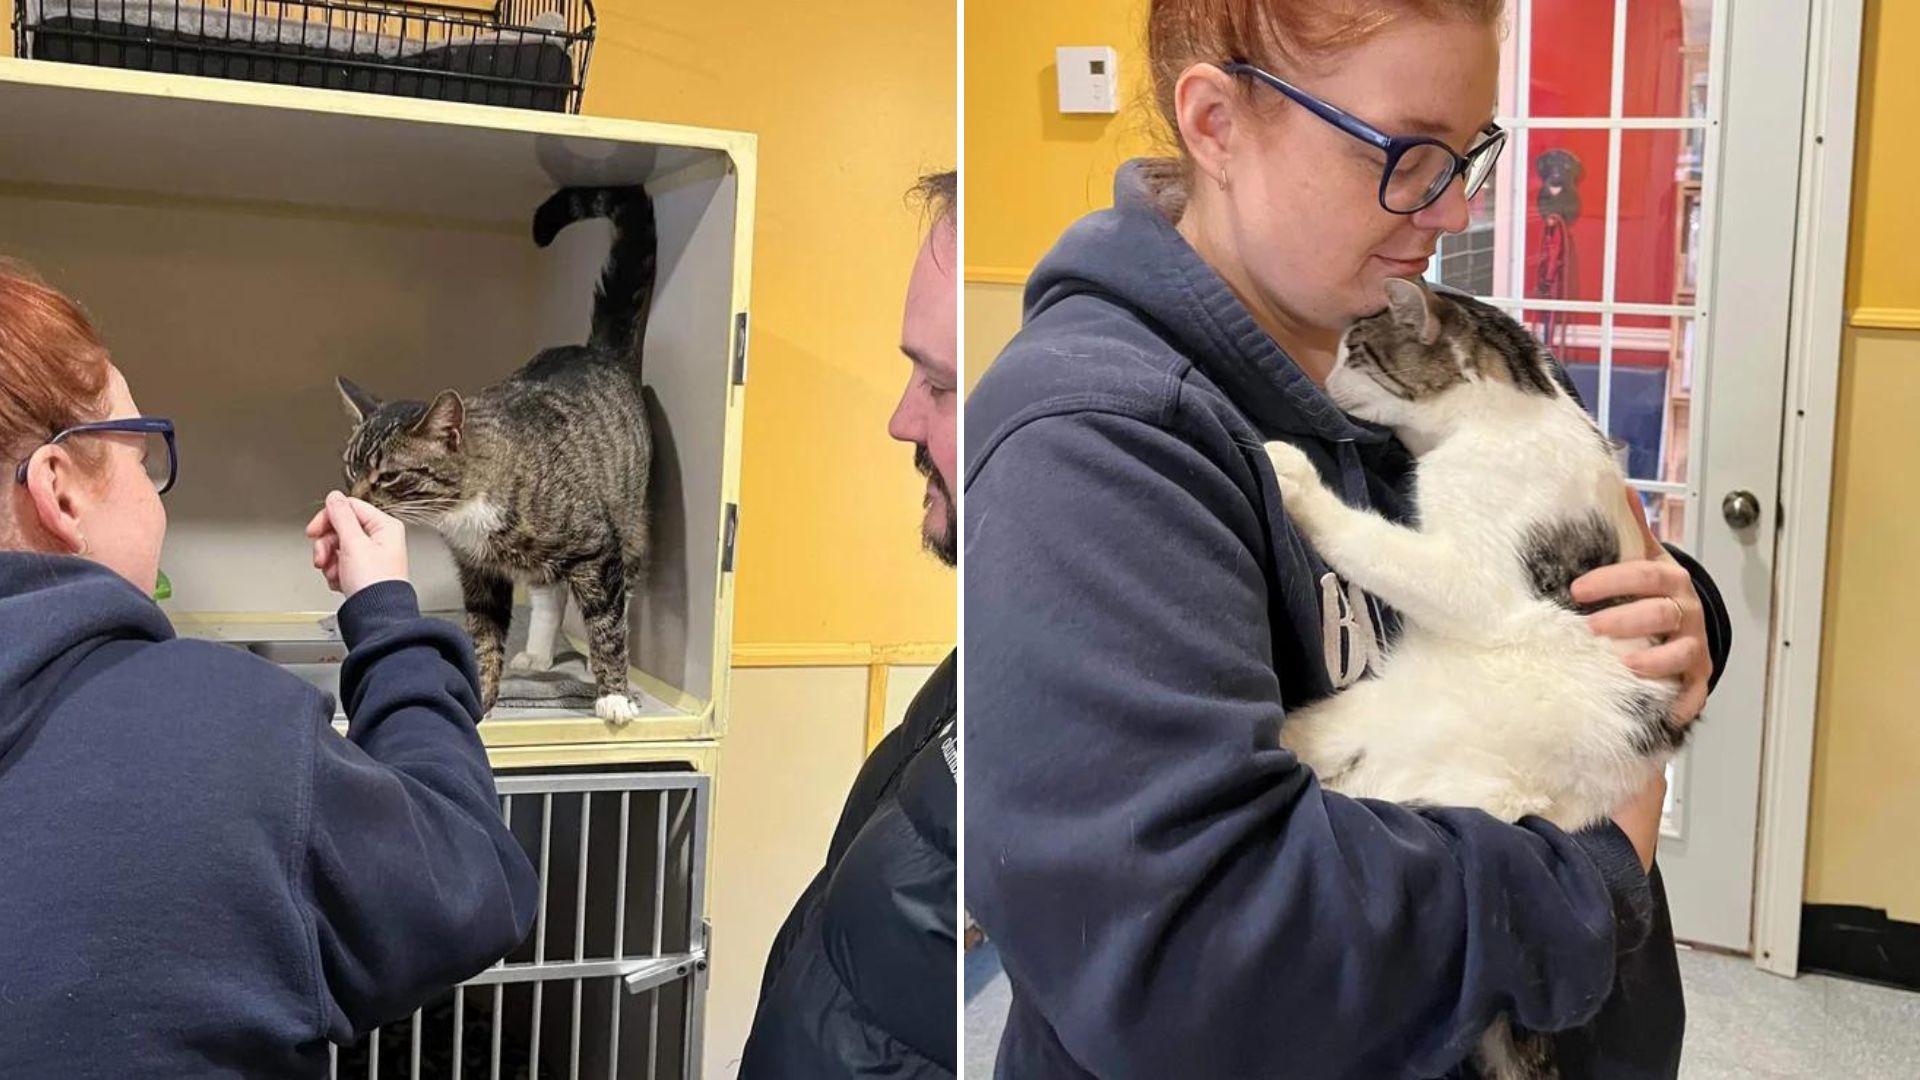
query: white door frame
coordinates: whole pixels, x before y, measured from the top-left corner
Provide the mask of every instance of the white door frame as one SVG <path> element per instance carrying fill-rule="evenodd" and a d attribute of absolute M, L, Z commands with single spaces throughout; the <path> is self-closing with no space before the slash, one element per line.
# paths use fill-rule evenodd
<path fill-rule="evenodd" d="M 1810 20 L 1800 170 L 1779 487 L 1780 523 L 1774 580 L 1776 600 L 1771 637 L 1754 889 L 1753 958 L 1760 968 L 1789 977 L 1797 975 L 1824 604 L 1839 368 L 1847 317 L 1845 308 L 1864 0 L 1813 0 Z"/>

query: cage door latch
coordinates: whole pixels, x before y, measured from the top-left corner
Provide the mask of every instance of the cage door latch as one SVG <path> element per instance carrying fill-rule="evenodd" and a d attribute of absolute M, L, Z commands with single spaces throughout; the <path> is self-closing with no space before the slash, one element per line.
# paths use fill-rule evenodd
<path fill-rule="evenodd" d="M 735 386 L 743 386 L 746 380 L 748 349 L 748 313 L 743 311 L 736 314 L 732 379 Z"/>
<path fill-rule="evenodd" d="M 725 516 L 721 572 L 725 574 L 734 572 L 735 554 L 737 538 L 739 510 L 737 503 L 727 503 Z"/>
<path fill-rule="evenodd" d="M 645 960 L 628 970 L 623 977 L 628 992 L 635 995 L 706 971 L 708 962 L 705 947 L 691 952 L 666 955 Z"/>

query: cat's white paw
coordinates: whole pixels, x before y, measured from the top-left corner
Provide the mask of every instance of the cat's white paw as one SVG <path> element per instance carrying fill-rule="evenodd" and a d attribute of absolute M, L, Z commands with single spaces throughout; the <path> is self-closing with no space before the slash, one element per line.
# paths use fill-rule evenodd
<path fill-rule="evenodd" d="M 626 695 L 616 694 L 599 697 L 595 703 L 595 714 L 601 719 L 616 725 L 624 725 L 641 716 L 641 709 Z"/>
<path fill-rule="evenodd" d="M 509 670 L 533 672 L 542 672 L 550 670 L 553 665 L 553 658 L 550 654 L 544 655 L 538 654 L 529 650 L 518 653 L 508 663 Z"/>
<path fill-rule="evenodd" d="M 1287 442 L 1275 441 L 1266 444 L 1265 449 L 1274 469 L 1279 489 L 1284 503 L 1293 504 L 1300 502 L 1322 487 L 1319 474 L 1306 454 L 1296 446 Z"/>

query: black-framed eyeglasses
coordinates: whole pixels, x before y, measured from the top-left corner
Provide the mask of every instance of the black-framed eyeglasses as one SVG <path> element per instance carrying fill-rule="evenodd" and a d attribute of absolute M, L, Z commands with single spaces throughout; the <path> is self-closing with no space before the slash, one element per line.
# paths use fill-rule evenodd
<path fill-rule="evenodd" d="M 1507 132 L 1490 122 L 1482 131 L 1483 139 L 1462 155 L 1440 140 L 1428 137 L 1387 135 L 1371 125 L 1260 68 L 1244 62 L 1232 61 L 1220 65 L 1229 74 L 1248 75 L 1276 90 L 1326 122 L 1382 151 L 1386 157 L 1378 196 L 1381 208 L 1398 215 L 1415 214 L 1436 202 L 1456 178 L 1464 177 L 1466 198 L 1473 198 L 1491 175 L 1507 139 Z"/>
<path fill-rule="evenodd" d="M 147 473 L 159 494 L 166 494 L 177 479 L 178 463 L 174 423 L 168 419 L 144 417 L 136 417 L 92 422 L 75 425 L 56 433 L 39 446 L 56 445 L 75 435 L 132 435 L 144 438 L 143 457 Z M 23 485 L 27 482 L 32 453 L 17 465 L 15 474 L 16 482 Z"/>

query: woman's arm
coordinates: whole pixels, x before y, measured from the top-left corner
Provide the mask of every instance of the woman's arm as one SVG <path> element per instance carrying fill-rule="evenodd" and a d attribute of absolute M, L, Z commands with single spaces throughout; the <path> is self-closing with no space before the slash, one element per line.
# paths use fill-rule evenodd
<path fill-rule="evenodd" d="M 500 816 L 494 781 L 475 725 L 479 716 L 477 677 L 471 644 L 454 626 L 421 616 L 413 588 L 402 580 L 369 585 L 343 603 L 338 620 L 350 651 L 342 671 L 342 696 L 350 719 L 347 739 L 336 736 L 324 718 L 317 718 L 304 874 L 318 947 L 321 1025 L 335 1041 L 404 1015 L 445 989 L 485 968 L 524 940 L 535 916 L 539 885 L 531 864 Z"/>
<path fill-rule="evenodd" d="M 1643 674 L 1680 676 L 1693 682 L 1684 692 L 1685 720 L 1693 719 L 1725 667 L 1732 643 L 1730 622 L 1722 596 L 1704 568 L 1675 545 L 1661 543 L 1651 532 L 1640 496 L 1629 486 L 1625 494 L 1647 545 L 1647 559 L 1656 560 L 1664 553 L 1686 570 L 1693 598 L 1683 601 L 1681 636 L 1694 637 L 1705 655 L 1697 658 L 1676 656 L 1680 649 L 1672 649 L 1657 657 L 1639 657 L 1646 668 Z M 1605 572 L 1595 572 L 1574 587 L 1583 603 L 1618 596 L 1664 596 L 1680 591 L 1658 592 L 1663 583 L 1654 574 L 1609 581 Z M 1620 609 L 1612 609 L 1592 619 L 1596 632 L 1617 637 L 1638 637 L 1665 630 L 1656 615 L 1636 620 Z M 1586 407 L 1578 390 L 1560 361 L 1549 354 L 1555 379 L 1575 403 Z M 1688 616 L 1697 613 L 1700 617 L 1696 624 Z M 1688 610 L 1690 604 L 1697 604 L 1697 612 Z"/>
<path fill-rule="evenodd" d="M 1640 496 L 1630 486 L 1623 492 L 1642 534 L 1644 551 L 1613 565 L 1593 570 L 1571 584 L 1573 599 L 1587 605 L 1613 600 L 1626 601 L 1589 615 L 1589 625 L 1597 634 L 1630 640 L 1652 637 L 1655 643 L 1623 657 L 1627 665 L 1644 677 L 1681 679 L 1681 692 L 1673 710 L 1678 718 L 1689 723 L 1698 716 L 1726 664 L 1731 648 L 1731 626 L 1723 598 L 1704 568 L 1675 545 L 1662 543 L 1649 528 Z"/>
<path fill-rule="evenodd" d="M 1262 516 L 1222 463 L 1162 429 L 1127 417 L 1082 414 L 1037 420 L 1007 437 L 977 469 L 966 490 L 967 903 L 998 944 L 1009 975 L 1078 1062 L 1099 1076 L 1437 1076 L 1461 1061 L 1498 1011 L 1537 1031 L 1567 1028 L 1588 1019 L 1610 991 L 1615 953 L 1644 935 L 1651 894 L 1630 843 L 1611 826 L 1575 838 L 1544 824 L 1504 825 L 1475 810 L 1416 810 L 1330 795 L 1276 740 L 1283 712 L 1270 641 L 1287 603 L 1264 584 Z M 1318 597 L 1317 582 L 1281 582 Z"/>

